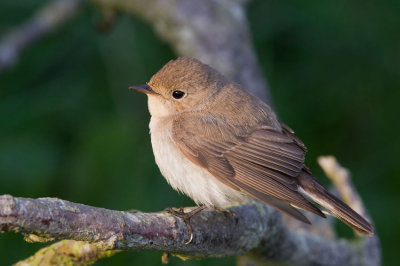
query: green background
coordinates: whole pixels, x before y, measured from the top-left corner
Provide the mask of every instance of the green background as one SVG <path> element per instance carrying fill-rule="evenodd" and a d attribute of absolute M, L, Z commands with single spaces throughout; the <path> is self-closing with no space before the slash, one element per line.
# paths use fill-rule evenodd
<path fill-rule="evenodd" d="M 173 191 L 162 177 L 154 162 L 148 131 L 149 116 L 145 96 L 127 91 L 129 85 L 146 82 L 167 61 L 176 57 L 168 45 L 158 39 L 151 27 L 132 17 L 123 14 L 113 29 L 105 35 L 95 31 L 100 14 L 88 3 L 82 13 L 64 27 L 42 40 L 24 53 L 14 68 L 0 75 L 0 194 L 10 194 L 21 197 L 56 197 L 70 201 L 119 210 L 138 209 L 145 211 L 157 211 L 169 206 L 193 205 L 191 200 Z M 258 1 L 251 2 L 247 9 L 255 48 L 263 71 L 269 82 L 275 107 L 280 119 L 291 126 L 308 147 L 307 164 L 323 182 L 328 184 L 316 162 L 317 155 L 333 154 L 352 171 L 354 182 L 373 217 L 382 243 L 384 265 L 397 265 L 400 216 L 399 208 L 400 174 L 399 159 L 400 141 L 399 126 L 400 66 L 399 1 L 327 1 Z M 31 16 L 43 3 L 38 0 L 0 1 L 0 36 Z M 27 244 L 19 234 L 7 233 L 0 235 L 0 264 L 7 265 L 30 256 L 44 244 Z M 141 252 L 123 252 L 98 263 L 98 265 L 124 264 L 159 265 L 161 253 Z M 173 257 L 170 265 L 229 265 L 235 263 L 233 258 L 183 262 Z M 349 235 L 349 230 L 340 224 L 338 229 L 345 235 Z"/>

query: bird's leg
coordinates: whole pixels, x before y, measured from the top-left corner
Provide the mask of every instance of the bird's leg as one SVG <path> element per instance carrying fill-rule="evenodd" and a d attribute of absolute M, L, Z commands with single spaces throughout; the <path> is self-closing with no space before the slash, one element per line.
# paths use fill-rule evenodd
<path fill-rule="evenodd" d="M 190 239 L 184 244 L 186 245 L 190 243 L 192 241 L 193 237 L 193 232 L 192 227 L 190 223 L 190 219 L 196 214 L 201 211 L 208 207 L 204 206 L 200 206 L 191 211 L 186 213 L 184 212 L 183 208 L 179 208 L 179 211 L 177 211 L 172 208 L 167 208 L 164 210 L 175 216 L 182 218 L 187 226 L 188 232 L 190 235 Z"/>

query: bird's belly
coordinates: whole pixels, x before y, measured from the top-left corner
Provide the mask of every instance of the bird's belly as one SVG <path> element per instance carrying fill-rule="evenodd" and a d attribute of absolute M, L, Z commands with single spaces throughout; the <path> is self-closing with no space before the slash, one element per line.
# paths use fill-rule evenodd
<path fill-rule="evenodd" d="M 219 181 L 206 170 L 192 163 L 179 149 L 174 143 L 171 136 L 171 129 L 165 127 L 161 128 L 157 127 L 157 123 L 152 119 L 150 125 L 152 146 L 156 162 L 162 174 L 173 188 L 189 196 L 198 204 L 203 204 L 208 206 L 225 207 L 244 200 L 245 196 L 241 193 L 231 188 Z"/>

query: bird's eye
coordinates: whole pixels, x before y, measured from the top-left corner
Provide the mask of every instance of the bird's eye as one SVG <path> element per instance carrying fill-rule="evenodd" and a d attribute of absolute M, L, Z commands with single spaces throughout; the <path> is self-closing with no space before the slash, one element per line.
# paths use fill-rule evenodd
<path fill-rule="evenodd" d="M 185 92 L 179 90 L 173 91 L 172 95 L 173 97 L 173 98 L 177 99 L 181 99 L 185 94 Z"/>

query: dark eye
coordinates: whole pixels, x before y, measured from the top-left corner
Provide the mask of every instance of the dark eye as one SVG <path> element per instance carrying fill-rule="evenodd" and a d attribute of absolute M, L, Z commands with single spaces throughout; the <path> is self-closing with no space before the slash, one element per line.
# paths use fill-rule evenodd
<path fill-rule="evenodd" d="M 177 99 L 181 99 L 185 94 L 185 92 L 179 90 L 173 91 L 172 95 L 173 97 L 173 98 Z"/>

